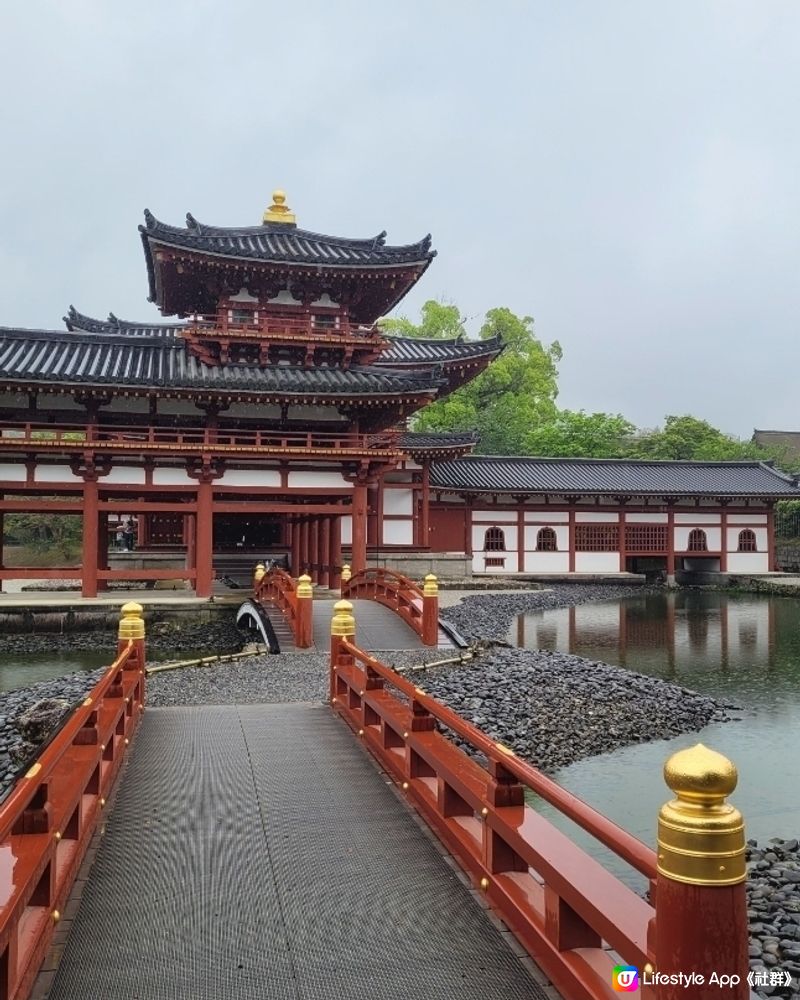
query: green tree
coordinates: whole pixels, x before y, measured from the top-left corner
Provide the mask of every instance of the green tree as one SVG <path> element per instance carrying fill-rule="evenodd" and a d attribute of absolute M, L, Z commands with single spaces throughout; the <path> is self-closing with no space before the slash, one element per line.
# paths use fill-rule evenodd
<path fill-rule="evenodd" d="M 415 324 L 406 317 L 382 319 L 379 326 L 388 333 L 401 336 L 430 339 L 460 339 L 466 336 L 463 319 L 457 306 L 429 299 L 421 308 L 421 323 Z"/>
<path fill-rule="evenodd" d="M 632 444 L 631 455 L 639 458 L 710 461 L 759 460 L 774 460 L 778 457 L 775 452 L 763 448 L 752 442 L 744 442 L 724 433 L 706 421 L 688 415 L 678 416 L 666 416 L 663 428 L 641 433 Z"/>
<path fill-rule="evenodd" d="M 532 429 L 556 416 L 557 364 L 562 355 L 558 342 L 545 346 L 534 334 L 532 317 L 519 317 L 507 308 L 496 308 L 488 311 L 478 336 L 483 340 L 499 337 L 504 346 L 501 355 L 479 376 L 443 399 L 433 403 L 418 415 L 414 424 L 415 429 L 444 431 L 477 430 L 481 437 L 479 451 L 490 454 L 527 454 L 526 438 Z"/>
<path fill-rule="evenodd" d="M 635 426 L 619 414 L 595 413 L 589 414 L 583 411 L 557 411 L 553 419 L 529 430 L 525 444 L 527 454 L 541 456 L 558 456 L 608 458 L 624 457 L 630 453 L 632 437 L 636 430 Z"/>

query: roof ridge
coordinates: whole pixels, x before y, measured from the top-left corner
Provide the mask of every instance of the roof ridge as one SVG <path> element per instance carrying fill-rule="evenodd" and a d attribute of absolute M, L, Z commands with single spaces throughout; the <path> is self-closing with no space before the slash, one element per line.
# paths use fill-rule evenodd
<path fill-rule="evenodd" d="M 595 463 L 601 464 L 664 465 L 674 466 L 679 465 L 710 467 L 723 467 L 736 466 L 747 467 L 766 466 L 764 462 L 758 459 L 722 460 L 676 459 L 646 459 L 624 458 L 597 458 L 582 456 L 549 456 L 503 455 L 487 454 L 467 456 L 472 460 L 482 459 L 548 463 L 553 462 L 570 462 L 586 464 Z"/>

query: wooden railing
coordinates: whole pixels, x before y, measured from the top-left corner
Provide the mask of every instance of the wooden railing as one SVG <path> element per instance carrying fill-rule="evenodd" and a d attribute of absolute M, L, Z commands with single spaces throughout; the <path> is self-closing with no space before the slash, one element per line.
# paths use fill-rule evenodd
<path fill-rule="evenodd" d="M 279 567 L 273 567 L 267 570 L 264 564 L 258 564 L 255 570 L 253 588 L 255 599 L 261 603 L 271 602 L 281 613 L 291 629 L 295 644 L 299 648 L 309 648 L 313 643 L 313 594 L 310 577 L 303 575 L 296 581 L 286 571 Z"/>
<path fill-rule="evenodd" d="M 363 598 L 373 600 L 391 609 L 419 635 L 424 645 L 434 646 L 438 645 L 438 580 L 432 573 L 426 577 L 422 588 L 406 576 L 386 568 L 368 568 L 342 579 L 341 594 L 343 598 Z"/>
<path fill-rule="evenodd" d="M 126 604 L 121 611 L 118 656 L 81 705 L 77 708 L 0 806 L 0 998 L 23 1000 L 28 996 L 63 909 L 144 706 L 144 625 L 139 604 Z"/>
<path fill-rule="evenodd" d="M 678 799 L 663 808 L 659 821 L 659 855 L 463 718 L 356 645 L 352 605 L 341 600 L 332 623 L 330 689 L 331 707 L 347 722 L 445 844 L 564 997 L 603 1000 L 612 996 L 612 973 L 616 965 L 636 966 L 641 974 L 691 972 L 705 977 L 706 986 L 690 993 L 679 983 L 642 984 L 640 996 L 662 1000 L 717 997 L 721 988 L 708 985 L 711 972 L 732 976 L 724 995 L 735 1000 L 747 999 L 748 942 L 744 879 L 744 835 L 740 816 L 713 787 L 720 774 L 695 773 L 678 758 L 700 751 L 700 759 L 715 758 L 731 768 L 735 782 L 735 768 L 721 756 L 701 747 L 674 756 L 666 767 Z M 638 895 L 525 802 L 527 793 L 535 793 L 642 875 L 649 889 L 647 899 Z M 460 748 L 467 745 L 484 761 L 484 765 Z M 678 869 L 679 874 L 665 875 L 666 867 Z M 721 851 L 708 850 L 721 842 Z"/>
<path fill-rule="evenodd" d="M 400 431 L 390 430 L 368 434 L 322 431 L 267 430 L 196 427 L 191 428 L 80 423 L 53 424 L 29 422 L 3 422 L 0 426 L 0 449 L 34 447 L 38 450 L 57 450 L 82 451 L 88 448 L 126 450 L 159 450 L 227 452 L 281 452 L 349 454 L 397 452 Z"/>

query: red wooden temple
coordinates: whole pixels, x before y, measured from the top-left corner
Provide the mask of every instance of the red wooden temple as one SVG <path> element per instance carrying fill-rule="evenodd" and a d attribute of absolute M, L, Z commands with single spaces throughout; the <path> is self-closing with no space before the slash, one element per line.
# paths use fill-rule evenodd
<path fill-rule="evenodd" d="M 773 568 L 772 509 L 776 500 L 799 493 L 792 480 L 766 465 L 754 463 L 661 463 L 468 457 L 477 442 L 474 434 L 420 434 L 407 429 L 412 414 L 479 374 L 503 348 L 499 341 L 423 340 L 385 335 L 378 322 L 416 283 L 434 258 L 430 237 L 402 247 L 386 244 L 385 233 L 366 239 L 333 238 L 299 228 L 280 191 L 259 227 L 215 228 L 188 216 L 185 228 L 164 224 L 147 211 L 141 231 L 151 300 L 170 322 L 97 321 L 70 308 L 65 330 L 0 329 L 0 511 L 76 515 L 83 520 L 82 591 L 91 597 L 113 580 L 183 579 L 203 598 L 211 595 L 215 573 L 226 556 L 284 559 L 294 576 L 306 571 L 321 585 L 338 586 L 341 563 L 393 565 L 415 575 L 432 569 L 442 575 L 612 573 L 657 565 L 671 576 L 681 565 L 723 572 L 765 572 Z M 75 568 L 0 567 L 0 579 L 77 576 Z"/>

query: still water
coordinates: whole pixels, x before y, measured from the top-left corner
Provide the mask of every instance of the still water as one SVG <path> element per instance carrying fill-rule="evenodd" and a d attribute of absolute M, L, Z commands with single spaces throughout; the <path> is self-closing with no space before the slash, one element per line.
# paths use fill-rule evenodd
<path fill-rule="evenodd" d="M 560 784 L 654 847 L 658 807 L 670 796 L 660 772 L 669 754 L 700 741 L 732 758 L 739 770 L 739 785 L 731 800 L 744 814 L 748 836 L 763 840 L 776 836 L 790 838 L 800 835 L 800 601 L 791 598 L 736 596 L 698 591 L 661 594 L 521 615 L 508 636 L 516 645 L 569 652 L 665 679 L 700 692 L 738 703 L 743 709 L 732 713 L 738 721 L 711 724 L 697 734 L 636 746 L 573 764 L 554 775 Z M 620 875 L 625 873 L 588 838 L 580 840 Z M 543 802 L 536 807 L 555 820 L 554 811 Z M 559 819 L 558 825 L 574 833 L 569 824 Z"/>

